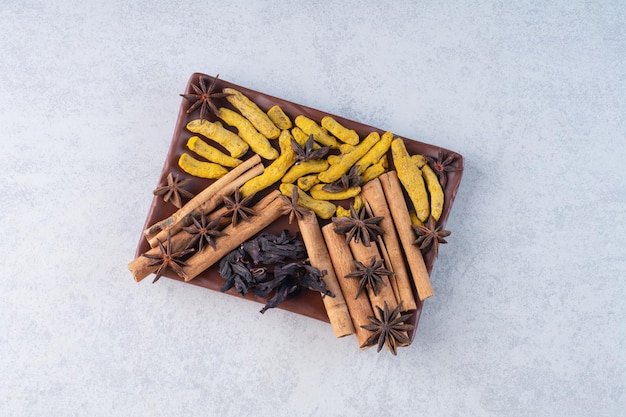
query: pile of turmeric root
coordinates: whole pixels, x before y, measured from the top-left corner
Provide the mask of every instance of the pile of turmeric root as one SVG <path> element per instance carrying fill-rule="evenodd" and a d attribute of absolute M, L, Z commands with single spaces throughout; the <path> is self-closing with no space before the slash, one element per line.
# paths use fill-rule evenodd
<path fill-rule="evenodd" d="M 231 169 L 240 165 L 250 152 L 257 154 L 264 160 L 264 171 L 241 186 L 240 193 L 245 198 L 276 184 L 283 195 L 292 197 L 295 187 L 299 196 L 298 204 L 311 210 L 322 220 L 349 215 L 348 204 L 358 209 L 362 206 L 361 186 L 391 169 L 388 155 L 390 149 L 394 168 L 414 209 L 410 217 L 414 224 L 423 224 L 431 215 L 437 222 L 443 211 L 444 193 L 438 178 L 424 156 L 409 154 L 402 139 L 388 131 L 382 134 L 374 131 L 362 138 L 354 130 L 348 129 L 328 115 L 318 122 L 303 115 L 296 115 L 292 120 L 277 104 L 265 111 L 241 92 L 232 88 L 223 88 L 222 93 L 236 111 L 225 107 L 217 108 L 218 121 L 195 119 L 186 123 L 186 129 L 194 134 L 185 143 L 190 152 L 185 152 L 179 157 L 178 164 L 188 174 L 202 178 L 215 179 L 221 178 Z M 278 146 L 273 146 L 272 141 L 278 141 Z"/>

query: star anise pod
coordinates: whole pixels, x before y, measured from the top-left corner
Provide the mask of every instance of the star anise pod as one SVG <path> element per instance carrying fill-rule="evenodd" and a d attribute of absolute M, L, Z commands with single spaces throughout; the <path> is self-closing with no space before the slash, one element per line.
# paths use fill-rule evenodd
<path fill-rule="evenodd" d="M 299 195 L 298 187 L 293 185 L 292 190 L 292 194 L 291 198 L 281 195 L 281 200 L 285 203 L 281 210 L 281 214 L 289 216 L 289 224 L 291 224 L 294 219 L 301 220 L 310 210 L 302 206 L 298 205 Z"/>
<path fill-rule="evenodd" d="M 377 259 L 373 256 L 368 267 L 366 265 L 354 259 L 353 261 L 357 269 L 345 275 L 345 278 L 359 278 L 359 287 L 355 298 L 357 298 L 364 289 L 368 286 L 373 290 L 374 294 L 377 294 L 378 285 L 385 285 L 383 278 L 385 276 L 393 275 L 393 272 L 384 268 L 384 259 Z"/>
<path fill-rule="evenodd" d="M 336 181 L 332 183 L 322 186 L 323 190 L 330 192 L 339 192 L 344 191 L 349 188 L 354 187 L 360 185 L 361 177 L 358 173 L 359 166 L 354 164 L 347 174 L 342 174 L 340 178 Z"/>
<path fill-rule="evenodd" d="M 163 201 L 166 202 L 171 201 L 174 206 L 178 208 L 182 207 L 181 195 L 186 198 L 194 198 L 193 194 L 182 188 L 192 179 L 188 178 L 180 180 L 178 174 L 174 175 L 171 171 L 167 177 L 167 185 L 161 186 L 152 191 L 154 195 L 163 195 Z"/>
<path fill-rule="evenodd" d="M 432 245 L 434 245 L 435 257 L 438 257 L 438 247 L 440 243 L 444 244 L 448 242 L 444 239 L 452 233 L 447 230 L 442 230 L 441 227 L 437 227 L 435 219 L 431 216 L 424 225 L 412 225 L 413 228 L 418 236 L 414 243 L 419 246 L 419 249 L 423 252 Z"/>
<path fill-rule="evenodd" d="M 160 248 L 161 253 L 157 255 L 143 254 L 144 257 L 155 260 L 147 266 L 153 267 L 152 266 L 160 265 L 159 266 L 155 273 L 156 275 L 153 281 L 153 284 L 160 279 L 166 269 L 169 267 L 180 277 L 187 280 L 187 274 L 181 269 L 187 264 L 181 259 L 186 255 L 194 251 L 194 249 L 190 248 L 174 253 L 172 251 L 171 234 L 168 232 L 165 246 L 159 239 L 157 239 L 159 250 Z"/>
<path fill-rule="evenodd" d="M 191 86 L 195 93 L 185 94 L 179 94 L 183 97 L 193 103 L 187 111 L 187 114 L 191 113 L 199 107 L 200 107 L 200 116 L 201 120 L 206 120 L 209 110 L 217 116 L 219 112 L 212 99 L 227 97 L 230 94 L 221 92 L 217 94 L 213 92 L 219 76 L 219 73 L 208 86 L 207 86 L 203 76 L 199 75 L 199 85 L 191 84 Z"/>
<path fill-rule="evenodd" d="M 442 188 L 445 188 L 447 181 L 447 172 L 459 171 L 461 168 L 450 165 L 456 160 L 456 155 L 452 154 L 447 157 L 445 157 L 443 150 L 439 149 L 437 159 L 426 155 L 426 158 L 437 175 Z"/>
<path fill-rule="evenodd" d="M 321 147 L 315 150 L 313 149 L 314 145 L 314 136 L 310 134 L 303 148 L 293 137 L 291 140 L 291 146 L 295 154 L 296 158 L 296 162 L 303 162 L 321 159 L 326 156 L 330 150 L 329 146 Z"/>
<path fill-rule="evenodd" d="M 377 345 L 377 352 L 381 351 L 384 344 L 387 348 L 393 355 L 397 355 L 397 347 L 410 344 L 410 340 L 408 336 L 405 332 L 414 328 L 413 325 L 404 323 L 413 315 L 409 313 L 401 315 L 402 302 L 400 302 L 394 311 L 390 313 L 388 303 L 385 301 L 383 309 L 376 305 L 380 318 L 369 316 L 368 318 L 372 324 L 360 326 L 364 329 L 375 332 L 360 348 L 364 348 Z"/>
<path fill-rule="evenodd" d="M 235 189 L 235 191 L 232 197 L 224 197 L 224 203 L 227 209 L 226 213 L 223 215 L 226 217 L 232 217 L 231 221 L 233 226 L 237 225 L 240 219 L 246 221 L 250 221 L 249 216 L 253 216 L 256 215 L 255 211 L 248 206 L 253 196 L 249 196 L 243 199 L 242 200 L 241 195 L 239 189 Z"/>
<path fill-rule="evenodd" d="M 209 223 L 206 213 L 202 212 L 199 219 L 195 216 L 191 216 L 193 224 L 190 226 L 181 228 L 186 232 L 194 236 L 187 246 L 188 247 L 195 247 L 197 244 L 197 250 L 201 251 L 206 243 L 214 249 L 216 248 L 215 237 L 226 236 L 228 235 L 216 228 L 220 222 L 220 218 L 215 219 Z"/>
<path fill-rule="evenodd" d="M 383 229 L 377 224 L 383 220 L 383 216 L 365 218 L 366 210 L 362 208 L 359 214 L 351 204 L 350 209 L 350 216 L 340 217 L 333 217 L 332 221 L 335 226 L 335 232 L 339 234 L 346 234 L 346 242 L 348 243 L 352 238 L 357 243 L 361 241 L 363 245 L 369 247 L 371 240 L 375 240 L 377 236 L 383 234 Z"/>

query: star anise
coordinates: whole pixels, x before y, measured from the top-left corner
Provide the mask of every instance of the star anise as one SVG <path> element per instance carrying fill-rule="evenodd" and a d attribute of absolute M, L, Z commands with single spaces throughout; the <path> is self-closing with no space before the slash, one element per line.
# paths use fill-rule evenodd
<path fill-rule="evenodd" d="M 357 298 L 364 289 L 368 286 L 373 290 L 374 294 L 377 294 L 378 285 L 385 285 L 383 278 L 385 276 L 393 275 L 393 272 L 384 268 L 384 259 L 377 259 L 373 256 L 368 267 L 366 265 L 354 259 L 353 261 L 357 269 L 344 276 L 347 278 L 359 278 L 359 287 L 355 298 Z"/>
<path fill-rule="evenodd" d="M 375 307 L 378 311 L 380 319 L 370 316 L 368 318 L 372 324 L 360 326 L 364 329 L 375 332 L 360 348 L 364 348 L 377 345 L 377 352 L 381 351 L 384 344 L 387 348 L 393 355 L 397 355 L 397 347 L 410 344 L 410 340 L 408 336 L 405 332 L 414 328 L 413 325 L 404 323 L 413 315 L 409 313 L 401 315 L 402 302 L 400 302 L 394 311 L 390 313 L 388 304 L 385 300 L 384 306 L 384 310 L 377 306 Z"/>
<path fill-rule="evenodd" d="M 186 232 L 194 236 L 187 246 L 188 247 L 195 247 L 197 244 L 197 250 L 201 251 L 206 243 L 215 249 L 216 247 L 215 237 L 226 236 L 228 235 L 216 228 L 220 222 L 220 218 L 215 219 L 209 223 L 206 213 L 202 212 L 199 219 L 195 216 L 191 216 L 193 224 L 190 226 L 181 228 Z"/>
<path fill-rule="evenodd" d="M 418 236 L 414 243 L 419 246 L 419 249 L 424 252 L 427 249 L 432 245 L 434 245 L 435 257 L 438 257 L 438 247 L 440 243 L 444 244 L 448 242 L 444 239 L 452 233 L 447 230 L 442 230 L 441 226 L 437 228 L 435 219 L 431 216 L 424 225 L 412 225 L 413 228 Z"/>
<path fill-rule="evenodd" d="M 154 283 L 160 279 L 166 269 L 169 267 L 180 277 L 187 280 L 187 274 L 181 269 L 187 264 L 181 259 L 186 255 L 194 251 L 192 247 L 178 252 L 172 253 L 171 233 L 168 233 L 165 246 L 159 239 L 157 239 L 159 250 L 160 248 L 161 253 L 157 255 L 143 254 L 144 257 L 155 260 L 147 266 L 153 267 L 152 266 L 160 265 L 159 266 L 155 273 L 156 275 L 152 283 Z"/>
<path fill-rule="evenodd" d="M 199 85 L 191 84 L 191 86 L 195 93 L 185 94 L 179 94 L 183 97 L 193 103 L 186 113 L 188 114 L 200 107 L 200 116 L 201 120 L 206 120 L 209 110 L 217 116 L 219 112 L 212 99 L 227 97 L 230 94 L 221 92 L 217 94 L 213 92 L 219 76 L 219 73 L 208 86 L 208 88 L 202 75 L 199 76 Z"/>
<path fill-rule="evenodd" d="M 358 173 L 359 166 L 354 164 L 347 174 L 342 174 L 340 178 L 336 181 L 332 183 L 323 186 L 323 190 L 330 192 L 339 192 L 344 191 L 349 188 L 354 187 L 360 185 L 361 177 Z"/>
<path fill-rule="evenodd" d="M 182 188 L 192 179 L 188 178 L 180 180 L 178 174 L 174 175 L 171 171 L 167 177 L 167 185 L 161 186 L 152 191 L 154 195 L 163 195 L 163 201 L 166 202 L 171 201 L 174 206 L 178 208 L 182 207 L 181 195 L 186 198 L 194 198 L 193 194 Z"/>
<path fill-rule="evenodd" d="M 445 157 L 443 150 L 439 149 L 437 159 L 426 155 L 426 158 L 437 175 L 442 188 L 445 188 L 447 181 L 447 172 L 459 171 L 461 168 L 450 165 L 456 160 L 456 155 L 452 154 L 447 157 Z"/>
<path fill-rule="evenodd" d="M 329 146 L 321 147 L 315 150 L 313 149 L 314 145 L 314 136 L 310 134 L 303 148 L 296 140 L 292 138 L 291 141 L 291 146 L 296 156 L 296 162 L 303 162 L 321 159 L 326 156 L 330 150 Z"/>
<path fill-rule="evenodd" d="M 255 211 L 248 206 L 253 196 L 249 196 L 243 199 L 242 200 L 241 195 L 239 189 L 235 189 L 235 191 L 232 197 L 224 197 L 224 203 L 227 209 L 228 209 L 224 215 L 226 217 L 232 217 L 231 221 L 233 226 L 237 225 L 240 219 L 246 221 L 250 221 L 249 216 L 253 216 L 256 215 Z"/>
<path fill-rule="evenodd" d="M 293 185 L 292 190 L 292 194 L 291 199 L 283 195 L 280 196 L 282 200 L 285 204 L 281 209 L 281 214 L 289 216 L 289 224 L 291 224 L 294 219 L 301 220 L 310 210 L 302 206 L 298 205 L 299 195 L 298 187 Z"/>
<path fill-rule="evenodd" d="M 350 216 L 340 217 L 333 217 L 332 221 L 335 226 L 335 232 L 339 234 L 346 234 L 346 242 L 348 243 L 352 238 L 357 243 L 361 241 L 364 246 L 370 246 L 370 241 L 376 239 L 378 235 L 383 234 L 383 229 L 377 224 L 383 220 L 383 216 L 365 218 L 366 210 L 362 208 L 359 214 L 351 204 L 350 209 Z"/>

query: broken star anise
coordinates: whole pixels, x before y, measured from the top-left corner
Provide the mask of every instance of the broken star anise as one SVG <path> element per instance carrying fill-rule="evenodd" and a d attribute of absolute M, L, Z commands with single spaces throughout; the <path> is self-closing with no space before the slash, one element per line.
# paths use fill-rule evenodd
<path fill-rule="evenodd" d="M 401 315 L 402 301 L 390 314 L 388 303 L 385 301 L 383 309 L 376 305 L 380 318 L 369 316 L 368 318 L 372 324 L 360 326 L 364 329 L 375 332 L 360 348 L 364 348 L 377 345 L 377 352 L 381 351 L 384 344 L 387 348 L 393 355 L 397 355 L 397 347 L 410 344 L 410 340 L 408 336 L 405 332 L 414 328 L 413 325 L 404 323 L 413 315 L 409 313 Z"/>
<path fill-rule="evenodd" d="M 368 266 L 357 260 L 353 260 L 353 261 L 357 269 L 345 275 L 345 278 L 359 278 L 359 287 L 355 298 L 357 298 L 368 285 L 376 295 L 378 290 L 378 285 L 386 285 L 383 279 L 384 276 L 388 276 L 393 274 L 393 272 L 384 268 L 384 263 L 383 259 L 376 259 L 376 257 L 372 257 Z"/>
<path fill-rule="evenodd" d="M 358 173 L 359 166 L 354 164 L 347 174 L 342 174 L 340 178 L 334 182 L 323 186 L 323 190 L 330 192 L 340 192 L 359 185 L 361 181 L 361 177 Z"/>
<path fill-rule="evenodd" d="M 239 189 L 235 189 L 235 191 L 232 197 L 224 197 L 223 201 L 227 209 L 223 217 L 231 217 L 232 226 L 236 226 L 240 220 L 249 221 L 249 216 L 253 216 L 256 215 L 255 211 L 248 206 L 252 198 L 252 195 L 242 199 Z"/>
<path fill-rule="evenodd" d="M 437 159 L 426 155 L 426 158 L 435 172 L 439 180 L 441 187 L 445 189 L 447 181 L 447 172 L 459 171 L 461 168 L 450 165 L 456 160 L 456 155 L 452 154 L 447 157 L 445 157 L 443 150 L 439 149 Z"/>
<path fill-rule="evenodd" d="M 194 249 L 190 248 L 177 252 L 173 252 L 171 240 L 171 234 L 168 232 L 165 246 L 159 239 L 157 239 L 159 250 L 160 248 L 161 253 L 157 255 L 143 254 L 144 257 L 155 260 L 147 266 L 151 267 L 159 265 L 158 269 L 155 272 L 156 275 L 153 281 L 153 284 L 160 279 L 166 269 L 169 267 L 180 277 L 187 280 L 187 276 L 182 268 L 187 264 L 181 259 L 186 255 L 194 251 Z"/>
<path fill-rule="evenodd" d="M 292 186 L 292 194 L 291 198 L 281 195 L 281 200 L 285 203 L 281 209 L 281 214 L 289 216 L 289 224 L 291 224 L 293 220 L 301 220 L 310 210 L 298 204 L 299 196 L 299 188 L 296 186 Z"/>
<path fill-rule="evenodd" d="M 182 208 L 181 196 L 188 198 L 194 198 L 193 194 L 182 188 L 192 179 L 188 178 L 180 180 L 178 174 L 174 175 L 171 171 L 167 177 L 167 184 L 156 188 L 153 192 L 154 195 L 163 195 L 163 201 L 166 202 L 171 201 L 174 206 L 178 208 Z"/>
<path fill-rule="evenodd" d="M 346 241 L 348 244 L 352 238 L 357 243 L 362 242 L 364 246 L 370 247 L 370 240 L 375 240 L 378 236 L 383 234 L 383 229 L 377 224 L 384 219 L 382 216 L 366 218 L 366 211 L 363 207 L 358 213 L 352 204 L 350 210 L 350 216 L 340 217 L 333 217 L 332 221 L 335 226 L 335 232 L 339 234 L 346 234 Z"/>
<path fill-rule="evenodd" d="M 191 86 L 195 93 L 185 94 L 179 94 L 184 98 L 193 103 L 187 111 L 187 115 L 200 107 L 200 116 L 201 120 L 206 120 L 209 110 L 217 116 L 219 112 L 212 99 L 225 97 L 229 95 L 228 93 L 215 93 L 213 92 L 219 76 L 219 73 L 208 86 L 207 86 L 203 76 L 199 75 L 199 85 L 191 84 Z"/>
<path fill-rule="evenodd" d="M 414 243 L 423 252 L 429 248 L 432 244 L 434 246 L 435 256 L 436 258 L 438 255 L 438 247 L 440 243 L 444 244 L 448 242 L 444 239 L 452 233 L 447 230 L 442 230 L 442 228 L 436 226 L 436 220 L 431 216 L 424 225 L 411 225 L 418 236 Z"/>
<path fill-rule="evenodd" d="M 291 146 L 296 158 L 296 162 L 304 162 L 321 159 L 326 156 L 329 151 L 330 151 L 330 147 L 321 147 L 317 149 L 313 150 L 314 144 L 314 136 L 310 134 L 303 148 L 293 137 L 291 140 Z"/>
<path fill-rule="evenodd" d="M 216 247 L 215 237 L 226 236 L 228 235 L 217 228 L 220 221 L 220 218 L 215 219 L 209 223 L 206 213 L 202 212 L 199 219 L 195 216 L 192 216 L 192 225 L 181 228 L 186 232 L 193 236 L 187 247 L 197 247 L 198 252 L 202 250 L 205 244 L 207 244 L 215 249 Z"/>

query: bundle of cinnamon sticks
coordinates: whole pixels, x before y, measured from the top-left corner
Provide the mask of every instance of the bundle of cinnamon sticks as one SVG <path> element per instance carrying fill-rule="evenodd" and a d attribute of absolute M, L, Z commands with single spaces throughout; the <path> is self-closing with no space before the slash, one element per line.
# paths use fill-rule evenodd
<path fill-rule="evenodd" d="M 372 332 L 362 327 L 369 323 L 369 317 L 379 316 L 377 307 L 383 308 L 386 303 L 390 310 L 395 309 L 401 302 L 403 311 L 415 310 L 417 306 L 413 290 L 413 285 L 421 301 L 433 295 L 433 291 L 421 251 L 413 243 L 415 236 L 401 186 L 394 170 L 367 183 L 362 189 L 362 196 L 365 207 L 371 215 L 384 217 L 380 224 L 384 232 L 378 239 L 369 246 L 353 240 L 346 242 L 344 235 L 336 233 L 334 224 L 328 224 L 320 228 L 314 215 L 304 216 L 298 223 L 312 265 L 329 272 L 325 278 L 327 287 L 339 296 L 324 300 L 329 319 L 337 337 L 355 334 L 360 347 L 372 336 Z M 393 273 L 383 277 L 383 284 L 376 291 L 368 286 L 367 291 L 359 293 L 359 284 L 353 279 L 345 277 L 354 270 L 355 260 L 368 265 L 372 259 L 384 259 L 386 268 Z"/>

